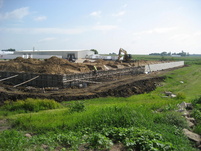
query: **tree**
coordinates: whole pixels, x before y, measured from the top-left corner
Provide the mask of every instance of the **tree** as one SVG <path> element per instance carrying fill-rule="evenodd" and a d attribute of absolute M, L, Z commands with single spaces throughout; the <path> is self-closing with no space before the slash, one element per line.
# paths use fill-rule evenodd
<path fill-rule="evenodd" d="M 9 49 L 1 50 L 4 51 L 9 51 L 14 52 L 16 50 L 11 48 Z"/>
<path fill-rule="evenodd" d="M 94 54 L 98 54 L 98 51 L 95 49 L 93 49 L 89 50 L 94 52 Z"/>
<path fill-rule="evenodd" d="M 161 56 L 167 56 L 167 51 L 166 53 L 165 51 L 161 53 Z"/>

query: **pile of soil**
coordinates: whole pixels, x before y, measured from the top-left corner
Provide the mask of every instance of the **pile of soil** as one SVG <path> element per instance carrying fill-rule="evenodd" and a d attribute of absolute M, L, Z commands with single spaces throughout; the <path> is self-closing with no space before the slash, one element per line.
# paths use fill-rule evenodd
<path fill-rule="evenodd" d="M 0 71 L 4 71 L 13 72 L 13 71 L 18 72 L 37 73 L 52 74 L 67 74 L 78 73 L 89 72 L 93 70 L 94 70 L 94 66 L 96 66 L 98 70 L 105 70 L 105 69 L 104 65 L 109 63 L 103 60 L 98 60 L 92 63 L 91 62 L 81 63 L 77 63 L 69 62 L 68 60 L 55 57 L 52 57 L 48 59 L 42 60 L 30 58 L 29 59 L 25 59 L 21 57 L 19 57 L 17 58 L 12 60 L 6 61 L 1 61 L 0 64 Z"/>
<path fill-rule="evenodd" d="M 40 74 L 38 73 L 49 74 L 67 74 L 78 73 L 89 72 L 94 70 L 94 65 L 99 70 L 105 70 L 112 69 L 125 68 L 133 66 L 143 66 L 147 64 L 159 63 L 156 61 L 144 61 L 142 60 L 134 63 L 125 63 L 114 61 L 108 61 L 102 60 L 100 59 L 93 62 L 87 61 L 83 63 L 77 63 L 69 62 L 68 60 L 59 58 L 58 58 L 54 56 L 52 57 L 44 60 L 34 59 L 33 58 L 25 59 L 21 57 L 19 57 L 15 59 L 7 61 L 0 61 L 0 71 L 11 72 L 20 72 L 35 73 Z"/>
<path fill-rule="evenodd" d="M 28 58 L 30 59 L 23 59 L 22 57 L 18 57 L 18 58 L 11 60 L 2 62 L 4 61 L 1 61 L 0 64 L 0 71 L 8 71 L 13 72 L 11 71 L 20 72 L 36 73 L 55 74 L 66 74 L 84 72 L 89 72 L 90 70 L 87 65 L 69 62 L 68 60 L 63 59 L 55 57 L 52 57 L 48 59 L 43 60 Z"/>

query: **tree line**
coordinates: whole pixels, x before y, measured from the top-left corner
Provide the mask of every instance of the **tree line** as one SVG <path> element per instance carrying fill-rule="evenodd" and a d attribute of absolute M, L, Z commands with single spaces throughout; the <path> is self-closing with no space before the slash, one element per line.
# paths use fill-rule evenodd
<path fill-rule="evenodd" d="M 4 51 L 13 52 L 17 50 L 11 48 L 9 49 L 5 49 L 0 51 Z"/>
<path fill-rule="evenodd" d="M 167 56 L 177 55 L 182 56 L 187 56 L 191 55 L 187 52 L 184 52 L 182 49 L 182 51 L 178 53 L 164 52 L 166 51 L 159 53 L 151 53 L 148 55 L 154 55 Z"/>

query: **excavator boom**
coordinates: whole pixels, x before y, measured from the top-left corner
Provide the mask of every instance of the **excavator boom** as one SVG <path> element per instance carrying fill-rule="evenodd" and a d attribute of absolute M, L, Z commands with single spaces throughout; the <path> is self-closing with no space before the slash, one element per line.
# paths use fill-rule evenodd
<path fill-rule="evenodd" d="M 129 62 L 131 60 L 132 56 L 129 54 L 127 54 L 127 51 L 122 48 L 120 48 L 119 51 L 118 57 L 118 61 L 120 61 L 121 56 L 122 58 L 121 53 L 124 53 L 123 61 L 125 62 Z"/>

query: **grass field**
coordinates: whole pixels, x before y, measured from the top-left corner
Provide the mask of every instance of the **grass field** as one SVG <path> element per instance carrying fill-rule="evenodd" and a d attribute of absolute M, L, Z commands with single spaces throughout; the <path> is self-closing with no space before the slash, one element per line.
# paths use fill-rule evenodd
<path fill-rule="evenodd" d="M 163 60 L 178 61 L 185 61 L 185 64 L 189 65 L 196 64 L 200 64 L 201 56 L 194 56 L 178 57 L 167 56 L 153 55 L 133 55 L 132 58 L 138 60 Z"/>
<path fill-rule="evenodd" d="M 0 108 L 0 119 L 8 119 L 13 129 L 11 129 L 0 132 L 0 150 L 78 150 L 83 147 L 87 148 L 86 150 L 94 149 L 99 150 L 109 150 L 115 144 L 121 143 L 126 150 L 162 150 L 167 151 L 171 150 L 182 151 L 192 151 L 196 150 L 188 139 L 182 133 L 182 128 L 188 128 L 186 121 L 176 110 L 179 103 L 184 102 L 192 102 L 196 99 L 201 97 L 200 91 L 201 89 L 201 61 L 197 58 L 187 58 L 189 66 L 169 72 L 165 81 L 160 84 L 155 90 L 149 93 L 131 96 L 127 98 L 115 97 L 99 98 L 88 100 L 65 102 L 58 104 L 50 101 L 52 105 L 45 104 L 40 100 L 32 100 L 32 104 L 27 104 L 22 101 L 15 103 L 8 104 Z M 178 96 L 175 98 L 165 97 L 164 91 L 170 91 Z M 198 105 L 195 115 L 201 120 L 199 112 L 201 108 Z M 151 56 L 137 56 L 141 59 L 145 57 L 145 59 L 155 59 Z M 28 138 L 23 135 L 27 133 L 31 134 L 32 138 Z M 200 127 L 198 126 L 197 131 L 200 132 Z"/>

